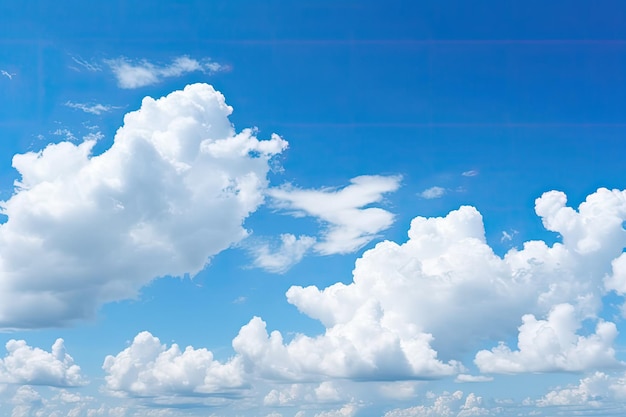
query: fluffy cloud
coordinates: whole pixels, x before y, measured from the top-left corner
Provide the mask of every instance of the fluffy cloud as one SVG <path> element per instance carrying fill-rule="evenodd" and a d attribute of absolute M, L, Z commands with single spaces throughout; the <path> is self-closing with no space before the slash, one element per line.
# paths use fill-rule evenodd
<path fill-rule="evenodd" d="M 325 381 L 316 386 L 309 384 L 293 384 L 273 389 L 264 397 L 263 404 L 267 406 L 296 406 L 308 403 L 322 403 L 335 402 L 339 401 L 341 397 L 339 391 L 331 381 Z"/>
<path fill-rule="evenodd" d="M 355 416 L 358 410 L 358 405 L 351 403 L 349 403 L 338 409 L 325 411 L 315 414 L 315 417 L 351 417 Z"/>
<path fill-rule="evenodd" d="M 401 335 L 381 322 L 381 309 L 374 303 L 366 303 L 357 310 L 349 322 L 339 324 L 326 329 L 325 333 L 317 337 L 311 337 L 299 334 L 290 342 L 285 344 L 281 333 L 275 330 L 268 335 L 265 322 L 256 317 L 243 327 L 233 341 L 234 350 L 243 358 L 248 371 L 267 379 L 286 380 L 313 380 L 327 377 L 366 380 L 390 380 L 412 378 L 429 378 L 452 374 L 457 371 L 458 366 L 455 362 L 446 364 L 437 359 L 437 354 L 430 346 L 431 338 L 429 334 L 414 332 L 409 335 Z"/>
<path fill-rule="evenodd" d="M 624 375 L 618 376 L 611 376 L 597 371 L 592 374 L 580 379 L 578 385 L 571 385 L 564 388 L 558 388 L 549 392 L 541 398 L 535 401 L 526 400 L 526 403 L 536 405 L 540 407 L 564 407 L 579 406 L 583 408 L 591 408 L 596 409 L 603 408 L 607 409 L 607 415 L 622 415 L 615 405 L 619 405 L 619 408 L 623 409 L 624 398 L 626 400 L 626 379 Z"/>
<path fill-rule="evenodd" d="M 611 379 L 608 375 L 601 372 L 595 372 L 594 374 L 579 381 L 579 385 L 551 391 L 542 398 L 536 401 L 536 405 L 543 407 L 548 406 L 559 406 L 582 405 L 598 406 L 603 399 L 606 399 L 607 395 L 611 395 L 611 390 L 612 383 Z"/>
<path fill-rule="evenodd" d="M 441 197 L 445 194 L 446 190 L 443 188 L 438 186 L 434 186 L 432 187 L 427 189 L 423 191 L 419 194 L 422 198 L 427 199 L 436 199 Z"/>
<path fill-rule="evenodd" d="M 280 247 L 274 250 L 267 244 L 254 248 L 252 251 L 255 257 L 254 262 L 254 266 L 276 273 L 281 273 L 285 272 L 291 267 L 299 262 L 310 248 L 316 243 L 316 239 L 312 237 L 303 235 L 299 237 L 289 234 L 280 235 L 281 243 Z"/>
<path fill-rule="evenodd" d="M 10 199 L 1 203 L 3 214 L 9 218 L 0 228 L 0 327 L 24 328 L 60 325 L 92 315 L 99 304 L 134 296 L 139 288 L 156 277 L 192 275 L 204 268 L 211 257 L 248 235 L 241 222 L 263 202 L 270 157 L 284 150 L 287 143 L 274 134 L 270 140 L 258 140 L 251 129 L 236 133 L 228 118 L 232 111 L 221 94 L 207 84 L 195 84 L 157 100 L 147 97 L 143 100 L 141 109 L 126 115 L 110 149 L 97 156 L 91 154 L 96 141 L 88 140 L 78 144 L 67 142 L 49 145 L 42 151 L 16 155 L 12 163 L 21 176 Z"/>
<path fill-rule="evenodd" d="M 464 396 L 462 391 L 456 391 L 452 393 L 445 392 L 436 398 L 431 392 L 428 396 L 434 399 L 432 405 L 421 405 L 403 409 L 395 409 L 385 413 L 384 417 L 464 417 L 493 415 L 497 413 L 497 409 L 491 410 L 484 407 L 482 398 L 472 393 L 468 394 L 463 401 Z"/>
<path fill-rule="evenodd" d="M 145 60 L 138 62 L 133 62 L 123 57 L 104 61 L 110 67 L 117 79 L 119 87 L 127 89 L 132 89 L 160 83 L 164 78 L 179 77 L 192 72 L 203 72 L 212 73 L 225 69 L 222 65 L 207 59 L 207 60 L 200 61 L 182 55 L 181 57 L 175 58 L 171 64 L 161 66 L 153 64 Z"/>
<path fill-rule="evenodd" d="M 626 216 L 626 191 L 600 189 L 579 206 L 578 211 L 565 206 L 565 195 L 558 192 L 548 192 L 536 201 L 536 210 L 547 229 L 561 234 L 563 242 L 549 246 L 541 241 L 526 242 L 521 250 L 512 249 L 503 257 L 496 256 L 486 242 L 481 215 L 472 207 L 462 207 L 441 218 L 416 218 L 412 221 L 408 241 L 402 244 L 387 241 L 380 243 L 357 260 L 351 284 L 338 283 L 322 290 L 315 287 L 291 287 L 287 293 L 288 301 L 308 316 L 320 320 L 332 334 L 340 329 L 356 325 L 356 318 L 365 306 L 372 306 L 370 329 L 380 329 L 381 335 L 394 335 L 403 343 L 419 335 L 430 334 L 434 337 L 433 347 L 445 358 L 452 358 L 484 340 L 498 338 L 512 334 L 524 314 L 546 314 L 557 304 L 570 303 L 579 317 L 593 318 L 599 307 L 602 294 L 602 279 L 610 269 L 611 261 L 621 254 L 626 238 L 622 223 Z M 606 349 L 600 358 L 612 357 L 611 343 L 614 326 L 609 323 L 601 323 L 597 335 L 586 340 L 587 346 Z M 374 337 L 364 331 L 350 334 L 362 334 L 368 341 Z M 598 363 L 581 359 L 580 366 Z"/>
<path fill-rule="evenodd" d="M 239 390 L 246 387 L 246 383 L 241 362 L 238 357 L 224 363 L 215 360 L 212 353 L 205 349 L 195 349 L 189 345 L 183 352 L 176 343 L 168 348 L 148 332 L 142 332 L 137 335 L 130 346 L 115 356 L 107 356 L 102 367 L 106 373 L 106 389 L 116 394 L 142 397 L 218 395 L 231 396 Z"/>
<path fill-rule="evenodd" d="M 289 211 L 295 216 L 311 216 L 317 218 L 327 225 L 322 240 L 315 245 L 315 250 L 324 255 L 339 253 L 349 253 L 355 251 L 375 238 L 378 233 L 390 227 L 395 217 L 387 211 L 376 207 L 365 207 L 382 200 L 383 194 L 395 191 L 399 188 L 400 177 L 362 176 L 351 179 L 351 185 L 339 190 L 331 189 L 307 190 L 286 186 L 269 190 L 269 195 L 273 197 L 277 206 Z"/>
<path fill-rule="evenodd" d="M 601 367 L 614 366 L 618 364 L 614 356 L 615 352 L 612 346 L 617 333 L 616 326 L 612 323 L 599 321 L 595 333 L 585 337 L 576 335 L 582 324 L 576 317 L 574 306 L 568 304 L 559 304 L 552 309 L 547 320 L 538 320 L 532 315 L 526 315 L 522 318 L 523 324 L 519 327 L 518 350 L 513 352 L 506 345 L 502 344 L 490 351 L 482 350 L 476 354 L 475 363 L 482 372 L 495 373 L 543 372 L 558 371 L 579 371 Z"/>
<path fill-rule="evenodd" d="M 7 355 L 0 362 L 0 383 L 38 385 L 44 385 L 60 387 L 80 386 L 86 383 L 80 372 L 80 367 L 74 363 L 73 359 L 65 350 L 63 339 L 57 339 L 53 345 L 50 352 L 41 349 L 28 346 L 24 340 L 12 340 L 6 342 Z"/>

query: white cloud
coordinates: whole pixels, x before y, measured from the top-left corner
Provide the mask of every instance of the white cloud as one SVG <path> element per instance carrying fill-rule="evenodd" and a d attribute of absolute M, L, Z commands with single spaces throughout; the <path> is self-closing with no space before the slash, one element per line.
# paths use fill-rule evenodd
<path fill-rule="evenodd" d="M 415 332 L 409 335 L 401 335 L 381 322 L 381 310 L 374 302 L 368 302 L 357 309 L 349 321 L 327 328 L 324 334 L 317 337 L 310 337 L 299 333 L 291 342 L 284 344 L 281 332 L 275 331 L 268 335 L 265 322 L 256 317 L 243 327 L 233 341 L 233 346 L 236 352 L 241 355 L 248 371 L 266 379 L 285 380 L 312 380 L 326 378 L 347 378 L 363 380 L 390 380 L 412 378 L 429 378 L 452 374 L 458 370 L 456 363 L 445 364 L 437 360 L 435 351 L 430 348 L 431 335 Z"/>
<path fill-rule="evenodd" d="M 81 110 L 84 112 L 96 115 L 100 115 L 104 113 L 108 112 L 114 109 L 118 109 L 119 107 L 109 105 L 105 105 L 97 103 L 96 104 L 76 103 L 69 101 L 64 104 L 68 107 Z"/>
<path fill-rule="evenodd" d="M 438 186 L 434 186 L 432 187 L 427 189 L 423 191 L 419 194 L 422 198 L 427 199 L 434 199 L 441 198 L 446 192 L 447 191 L 443 188 Z"/>
<path fill-rule="evenodd" d="M 300 261 L 309 249 L 316 243 L 316 239 L 312 237 L 303 235 L 298 237 L 291 234 L 281 234 L 281 246 L 274 250 L 267 244 L 254 248 L 252 251 L 255 256 L 254 262 L 254 266 L 264 269 L 270 272 L 279 273 L 285 272 Z"/>
<path fill-rule="evenodd" d="M 613 384 L 609 376 L 601 372 L 595 372 L 594 374 L 579 381 L 579 385 L 555 390 L 549 392 L 542 398 L 536 401 L 535 404 L 541 407 L 552 406 L 586 405 L 595 407 L 599 406 L 602 400 L 606 400 L 608 396 L 614 397 L 611 387 Z"/>
<path fill-rule="evenodd" d="M 512 241 L 514 236 L 518 235 L 518 231 L 514 230 L 513 229 L 510 233 L 506 231 L 502 231 L 502 235 L 500 241 L 502 243 L 509 241 L 508 242 Z"/>
<path fill-rule="evenodd" d="M 56 136 L 62 136 L 65 141 L 76 141 L 77 139 L 75 135 L 68 129 L 64 128 L 59 128 L 52 132 L 51 133 Z"/>
<path fill-rule="evenodd" d="M 13 75 L 14 76 L 17 74 L 11 73 L 7 72 L 9 71 L 4 70 L 0 70 L 0 74 L 6 77 L 11 80 L 13 79 Z"/>
<path fill-rule="evenodd" d="M 60 325 L 91 316 L 102 303 L 135 296 L 139 288 L 157 277 L 193 275 L 204 268 L 212 257 L 248 235 L 241 223 L 263 202 L 270 158 L 284 150 L 288 144 L 275 134 L 271 140 L 258 140 L 251 129 L 236 133 L 228 118 L 233 109 L 226 105 L 222 95 L 207 84 L 195 84 L 157 100 L 147 97 L 143 100 L 141 110 L 126 114 L 124 126 L 118 130 L 111 148 L 97 156 L 90 155 L 96 141 L 88 140 L 78 144 L 64 142 L 48 145 L 43 151 L 14 155 L 13 164 L 21 176 L 10 199 L 1 203 L 2 211 L 9 219 L 0 226 L 0 328 L 25 328 Z"/>
<path fill-rule="evenodd" d="M 460 175 L 467 177 L 471 177 L 476 176 L 480 173 L 476 170 L 470 170 L 466 171 L 465 171 Z"/>
<path fill-rule="evenodd" d="M 389 177 L 377 176 L 362 176 L 350 179 L 351 185 L 339 190 L 333 189 L 310 190 L 300 189 L 289 186 L 270 189 L 268 193 L 272 196 L 278 206 L 289 211 L 295 216 L 310 216 L 318 218 L 326 225 L 326 229 L 323 233 L 323 240 L 315 244 L 315 250 L 324 255 L 354 252 L 375 238 L 378 233 L 390 227 L 395 217 L 389 212 L 377 207 L 365 207 L 382 200 L 383 194 L 395 191 L 399 188 L 400 177 L 394 176 Z"/>
<path fill-rule="evenodd" d="M 455 378 L 455 382 L 461 383 L 472 382 L 488 382 L 493 380 L 493 377 L 486 376 L 482 375 L 475 376 L 475 375 L 464 374 L 460 374 Z"/>
<path fill-rule="evenodd" d="M 396 382 L 385 383 L 379 385 L 379 390 L 383 397 L 388 398 L 399 400 L 409 400 L 407 399 L 415 398 L 417 389 L 419 385 L 426 382 L 420 381 L 394 381 Z"/>
<path fill-rule="evenodd" d="M 604 282 L 605 288 L 609 291 L 613 290 L 622 295 L 626 294 L 626 253 L 622 253 L 622 254 L 611 262 L 611 273 L 606 275 Z"/>
<path fill-rule="evenodd" d="M 61 387 L 80 386 L 86 383 L 80 372 L 80 367 L 74 363 L 73 359 L 65 350 L 63 339 L 57 339 L 52 346 L 51 352 L 28 346 L 24 340 L 12 340 L 6 342 L 6 349 L 8 353 L 0 362 L 0 383 L 12 384 L 44 385 Z"/>
<path fill-rule="evenodd" d="M 523 324 L 519 327 L 518 346 L 518 351 L 512 351 L 502 343 L 491 351 L 481 350 L 476 354 L 475 361 L 481 372 L 499 373 L 540 372 L 565 371 L 577 371 L 618 365 L 614 355 L 613 342 L 617 335 L 617 329 L 613 323 L 600 321 L 597 325 L 596 332 L 588 336 L 580 336 L 575 333 L 581 328 L 580 320 L 576 318 L 576 312 L 573 306 L 569 304 L 559 304 L 554 307 L 550 313 L 547 320 L 538 320 L 531 314 L 523 316 Z"/>
<path fill-rule="evenodd" d="M 200 61 L 184 56 L 182 56 L 174 59 L 170 65 L 159 66 L 151 63 L 145 60 L 138 62 L 133 62 L 123 57 L 104 61 L 110 67 L 117 79 L 119 87 L 128 89 L 132 89 L 142 87 L 159 83 L 165 78 L 179 77 L 192 72 L 197 72 L 214 73 L 225 69 L 225 67 L 217 63 L 207 59 Z"/>
<path fill-rule="evenodd" d="M 160 343 L 159 339 L 144 331 L 137 335 L 130 346 L 115 356 L 107 356 L 102 367 L 106 373 L 106 389 L 116 394 L 145 397 L 166 396 L 231 395 L 238 390 L 245 388 L 247 384 L 240 359 L 234 358 L 224 363 L 215 360 L 212 353 L 205 349 L 195 349 L 189 345 L 183 352 L 175 343 L 168 348 Z"/>
<path fill-rule="evenodd" d="M 352 284 L 337 283 L 323 290 L 313 287 L 291 287 L 286 293 L 288 301 L 309 317 L 319 320 L 325 327 L 323 334 L 315 337 L 298 334 L 287 344 L 278 330 L 268 334 L 265 321 L 257 317 L 244 326 L 233 341 L 234 350 L 243 358 L 247 371 L 266 379 L 301 381 L 340 378 L 364 380 L 392 380 L 433 378 L 464 371 L 454 358 L 488 339 L 513 334 L 521 315 L 529 311 L 520 330 L 520 352 L 513 352 L 504 346 L 477 354 L 476 364 L 485 372 L 579 371 L 617 364 L 612 345 L 616 335 L 615 324 L 598 321 L 596 332 L 587 336 L 576 335 L 582 319 L 595 320 L 602 294 L 601 281 L 626 243 L 621 225 L 626 213 L 626 192 L 600 189 L 581 204 L 578 211 L 566 207 L 562 193 L 548 192 L 536 201 L 536 209 L 547 228 L 562 234 L 564 241 L 550 247 L 540 241 L 526 242 L 521 250 L 511 249 L 502 259 L 486 243 L 482 218 L 474 207 L 462 207 L 443 218 L 415 218 L 412 222 L 407 243 L 381 242 L 357 260 Z M 551 312 L 548 320 L 537 320 L 532 314 Z M 458 381 L 488 380 L 480 377 L 459 376 Z"/>
<path fill-rule="evenodd" d="M 89 62 L 79 57 L 71 57 L 72 61 L 77 64 L 84 69 L 90 72 L 98 72 L 102 70 L 102 68 L 97 63 Z M 76 67 L 70 67 L 76 71 L 80 71 L 80 69 Z"/>
<path fill-rule="evenodd" d="M 358 410 L 358 406 L 353 403 L 349 403 L 338 409 L 325 411 L 315 414 L 315 417 L 351 417 L 355 416 Z"/>
<path fill-rule="evenodd" d="M 316 287 L 291 287 L 287 293 L 288 301 L 309 317 L 320 320 L 327 329 L 325 335 L 311 340 L 305 337 L 293 339 L 285 352 L 274 351 L 275 357 L 292 357 L 290 349 L 301 353 L 309 350 L 318 367 L 324 367 L 336 348 L 337 356 L 363 358 L 366 349 L 375 349 L 370 340 L 386 340 L 390 344 L 379 352 L 387 351 L 396 339 L 403 349 L 414 340 L 421 340 L 421 354 L 406 355 L 421 363 L 434 365 L 435 352 L 426 355 L 430 344 L 443 360 L 453 359 L 488 340 L 515 334 L 521 316 L 525 314 L 546 314 L 557 304 L 570 303 L 577 317 L 593 319 L 601 304 L 603 278 L 610 268 L 611 260 L 620 255 L 626 240 L 621 224 L 626 215 L 626 191 L 600 189 L 589 196 L 577 211 L 564 206 L 565 201 L 562 193 L 548 192 L 536 201 L 537 212 L 548 228 L 561 234 L 565 241 L 549 246 L 541 241 L 526 242 L 521 250 L 511 249 L 502 259 L 486 243 L 481 214 L 472 207 L 462 207 L 441 218 L 416 218 L 412 221 L 408 241 L 402 244 L 386 241 L 367 251 L 357 260 L 351 284 L 337 283 L 321 290 Z M 594 352 L 597 360 L 612 359 L 613 324 L 600 322 L 597 334 L 580 341 L 575 350 L 565 355 L 572 360 L 566 367 L 571 370 L 597 365 L 598 361 L 584 359 L 583 348 L 592 347 L 605 350 Z M 273 336 L 268 340 L 257 342 L 271 351 L 279 345 L 277 337 Z M 350 342 L 342 340 L 344 331 L 352 336 Z M 379 369 L 393 369 L 391 362 L 388 367 L 379 363 Z M 260 323 L 250 323 L 256 327 L 264 332 Z M 340 370 L 344 364 L 338 363 L 333 369 Z M 413 367 L 413 375 L 421 374 Z M 369 323 L 365 330 L 362 323 Z"/>
<path fill-rule="evenodd" d="M 473 416 L 492 415 L 495 410 L 491 410 L 484 408 L 482 398 L 472 393 L 468 394 L 463 402 L 463 391 L 456 391 L 452 393 L 445 392 L 441 395 L 436 397 L 432 394 L 429 396 L 435 397 L 432 405 L 421 405 L 408 408 L 391 410 L 385 413 L 384 417 L 466 417 Z"/>

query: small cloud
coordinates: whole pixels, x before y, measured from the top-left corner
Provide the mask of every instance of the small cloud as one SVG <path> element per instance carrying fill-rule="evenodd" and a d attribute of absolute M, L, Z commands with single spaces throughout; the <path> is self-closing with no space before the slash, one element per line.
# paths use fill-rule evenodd
<path fill-rule="evenodd" d="M 510 233 L 506 231 L 502 231 L 502 235 L 500 240 L 502 244 L 503 243 L 507 241 L 512 241 L 513 237 L 518 234 L 518 231 L 516 230 L 511 230 Z"/>
<path fill-rule="evenodd" d="M 77 57 L 71 57 L 72 60 L 81 67 L 85 69 L 90 72 L 98 72 L 102 70 L 100 66 L 97 64 L 92 63 L 82 59 L 83 58 Z M 74 67 L 69 67 L 75 70 L 81 72 L 80 68 Z"/>
<path fill-rule="evenodd" d="M 99 115 L 103 113 L 111 111 L 111 110 L 121 108 L 109 105 L 97 104 L 90 105 L 83 103 L 76 103 L 69 101 L 64 104 L 68 107 L 81 110 L 85 112 L 90 114 Z"/>
<path fill-rule="evenodd" d="M 242 304 L 246 302 L 247 301 L 247 297 L 243 296 L 240 296 L 233 300 L 233 304 Z"/>
<path fill-rule="evenodd" d="M 0 70 L 0 74 L 10 79 L 11 81 L 13 78 L 13 76 L 17 75 L 14 73 L 9 73 L 8 71 L 4 70 Z"/>
<path fill-rule="evenodd" d="M 76 136 L 69 130 L 65 128 L 62 129 L 60 128 L 50 133 L 57 136 L 62 136 L 68 141 L 73 141 L 77 140 Z"/>
<path fill-rule="evenodd" d="M 455 378 L 455 382 L 459 383 L 463 383 L 486 382 L 493 381 L 494 377 L 484 376 L 478 375 L 480 376 L 478 376 L 466 374 L 460 374 Z"/>
<path fill-rule="evenodd" d="M 467 177 L 473 177 L 479 175 L 479 172 L 476 170 L 467 170 L 469 171 L 465 171 L 460 175 Z"/>
<path fill-rule="evenodd" d="M 283 234 L 281 237 L 281 244 L 279 248 L 273 251 L 267 244 L 260 247 L 254 250 L 256 257 L 254 261 L 254 265 L 267 271 L 277 273 L 283 273 L 301 260 L 306 253 L 316 242 L 315 238 L 308 236 L 304 236 L 297 237 L 291 234 Z"/>
<path fill-rule="evenodd" d="M 88 141 L 96 141 L 96 142 L 104 138 L 104 134 L 101 133 L 103 132 L 97 131 L 95 132 L 91 132 L 84 136 L 83 135 L 83 140 Z"/>
<path fill-rule="evenodd" d="M 228 69 L 227 67 L 209 59 L 205 59 L 200 61 L 185 56 L 181 56 L 173 60 L 170 65 L 159 66 L 144 60 L 138 62 L 134 62 L 123 57 L 104 61 L 110 67 L 117 79 L 119 88 L 132 89 L 160 83 L 165 78 L 179 77 L 192 72 L 201 72 L 210 74 Z"/>
<path fill-rule="evenodd" d="M 434 199 L 442 197 L 446 192 L 447 191 L 443 188 L 438 186 L 434 186 L 432 187 L 427 189 L 418 194 L 425 199 Z"/>

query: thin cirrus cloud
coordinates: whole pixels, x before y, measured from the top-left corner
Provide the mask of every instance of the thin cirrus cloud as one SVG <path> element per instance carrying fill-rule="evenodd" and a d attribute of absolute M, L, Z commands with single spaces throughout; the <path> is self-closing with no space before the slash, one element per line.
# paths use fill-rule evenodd
<path fill-rule="evenodd" d="M 380 232 L 390 227 L 395 219 L 393 214 L 379 207 L 366 207 L 382 200 L 385 194 L 395 191 L 399 188 L 401 177 L 397 176 L 360 176 L 350 180 L 351 184 L 341 189 L 326 188 L 318 190 L 302 189 L 287 185 L 282 187 L 269 189 L 268 193 L 273 199 L 276 206 L 296 217 L 309 216 L 317 218 L 326 226 L 319 241 L 314 246 L 315 251 L 323 255 L 352 253 L 378 236 Z"/>
<path fill-rule="evenodd" d="M 288 144 L 275 134 L 268 140 L 258 140 L 250 128 L 236 133 L 228 118 L 233 109 L 226 104 L 222 95 L 207 84 L 195 84 L 157 100 L 145 97 L 139 110 L 126 114 L 124 126 L 117 131 L 113 145 L 99 156 L 90 155 L 96 140 L 86 140 L 78 144 L 67 141 L 49 145 L 41 151 L 15 155 L 12 164 L 20 174 L 14 194 L 2 204 L 2 213 L 9 218 L 0 228 L 0 328 L 32 328 L 63 325 L 92 316 L 101 303 L 133 297 L 141 287 L 157 277 L 192 275 L 203 269 L 211 257 L 247 236 L 242 223 L 263 201 L 271 158 L 285 149 Z"/>
<path fill-rule="evenodd" d="M 119 109 L 120 107 L 113 106 L 96 103 L 97 104 L 78 103 L 69 101 L 65 103 L 66 106 L 71 108 L 80 110 L 86 113 L 97 115 L 101 115 L 101 114 L 109 112 L 115 109 Z"/>
<path fill-rule="evenodd" d="M 476 170 L 467 170 L 469 171 L 465 171 L 460 175 L 467 177 L 473 177 L 479 175 L 479 172 Z"/>
<path fill-rule="evenodd" d="M 160 65 L 154 64 L 146 60 L 137 61 L 133 61 L 123 57 L 113 59 L 109 59 L 104 61 L 112 71 L 116 78 L 119 87 L 126 89 L 133 89 L 155 84 L 159 83 L 165 79 L 179 77 L 189 73 L 198 72 L 202 72 L 210 74 L 226 70 L 227 67 L 209 59 L 197 60 L 186 56 L 182 56 L 174 59 L 170 65 Z"/>
<path fill-rule="evenodd" d="M 1 75 L 9 79 L 10 80 L 14 79 L 12 78 L 17 74 L 13 73 L 9 73 L 8 71 L 4 70 L 0 70 L 0 75 Z"/>

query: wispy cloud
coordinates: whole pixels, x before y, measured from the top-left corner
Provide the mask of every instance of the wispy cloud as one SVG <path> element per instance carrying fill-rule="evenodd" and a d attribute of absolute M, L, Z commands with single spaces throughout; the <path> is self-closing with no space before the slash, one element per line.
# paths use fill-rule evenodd
<path fill-rule="evenodd" d="M 76 141 L 77 139 L 76 137 L 69 129 L 65 128 L 59 128 L 52 132 L 51 133 L 56 136 L 60 136 L 64 137 L 65 140 L 70 141 Z"/>
<path fill-rule="evenodd" d="M 467 170 L 469 171 L 465 171 L 460 175 L 467 177 L 473 177 L 478 175 L 480 173 L 476 170 Z"/>
<path fill-rule="evenodd" d="M 64 104 L 68 107 L 81 110 L 87 113 L 98 115 L 108 112 L 115 109 L 119 109 L 120 107 L 113 106 L 109 105 L 105 105 L 96 103 L 97 104 L 76 103 L 69 101 Z"/>
<path fill-rule="evenodd" d="M 279 273 L 283 273 L 301 260 L 308 250 L 314 246 L 316 242 L 315 238 L 308 236 L 303 236 L 297 237 L 291 234 L 282 234 L 280 247 L 273 249 L 267 243 L 253 250 L 255 256 L 254 265 L 270 272 Z"/>
<path fill-rule="evenodd" d="M 401 176 L 360 176 L 350 180 L 350 184 L 342 189 L 300 189 L 287 185 L 269 190 L 269 195 L 274 199 L 274 203 L 279 207 L 289 211 L 291 215 L 298 217 L 307 216 L 317 217 L 326 228 L 322 233 L 322 240 L 316 243 L 314 249 L 322 255 L 339 254 L 344 254 L 356 251 L 378 236 L 378 233 L 390 227 L 395 219 L 393 214 L 379 207 L 369 207 L 374 203 L 382 201 L 384 194 L 396 191 L 400 187 Z"/>
<path fill-rule="evenodd" d="M 71 57 L 72 61 L 84 69 L 91 72 L 97 72 L 102 71 L 102 69 L 100 65 L 96 63 L 92 62 L 89 62 L 79 57 Z M 69 68 L 71 68 L 77 71 L 81 71 L 81 69 L 73 66 Z"/>
<path fill-rule="evenodd" d="M 17 75 L 14 73 L 9 73 L 8 71 L 4 70 L 0 70 L 0 74 L 10 79 L 11 81 L 13 78 L 13 76 Z"/>
<path fill-rule="evenodd" d="M 419 196 L 425 199 L 432 199 L 441 198 L 446 192 L 447 191 L 443 188 L 438 186 L 434 186 L 432 187 L 427 189 L 418 194 L 420 195 Z"/>
<path fill-rule="evenodd" d="M 225 70 L 228 67 L 208 59 L 198 60 L 190 58 L 186 56 L 181 56 L 173 60 L 171 64 L 167 65 L 157 65 L 145 60 L 135 62 L 123 57 L 104 61 L 116 76 L 119 87 L 127 89 L 132 89 L 146 86 L 156 84 L 167 78 L 179 77 L 192 72 L 214 73 Z"/>

